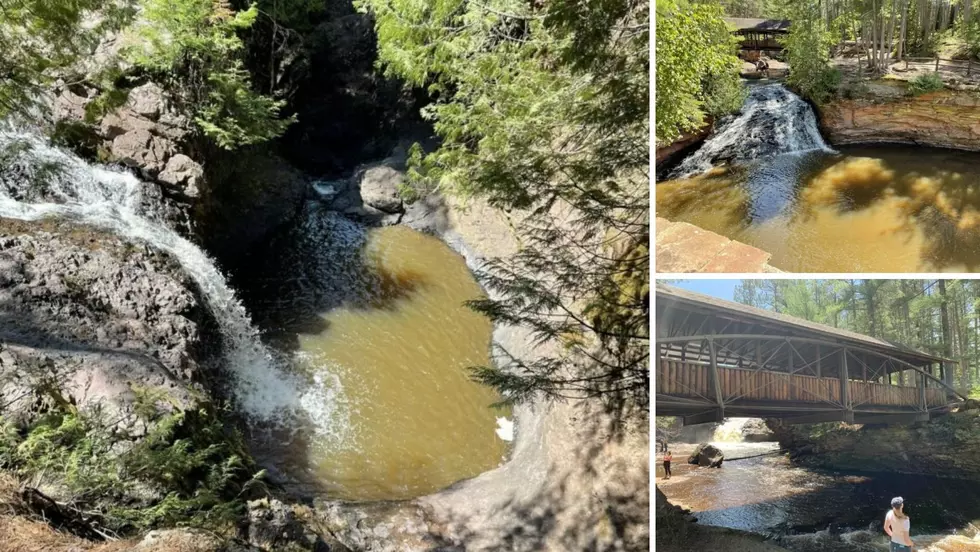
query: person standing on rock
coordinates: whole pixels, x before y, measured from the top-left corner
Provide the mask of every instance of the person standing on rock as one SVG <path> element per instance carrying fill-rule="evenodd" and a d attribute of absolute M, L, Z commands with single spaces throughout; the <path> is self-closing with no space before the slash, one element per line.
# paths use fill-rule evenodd
<path fill-rule="evenodd" d="M 671 468 L 672 454 L 668 449 L 664 454 L 663 460 L 663 464 L 665 472 L 665 479 L 670 479 L 671 475 Z"/>
<path fill-rule="evenodd" d="M 909 535 L 910 527 L 910 518 L 903 512 L 904 502 L 901 497 L 892 498 L 891 505 L 891 509 L 886 515 L 884 525 L 884 529 L 891 539 L 891 552 L 912 552 L 914 545 Z"/>

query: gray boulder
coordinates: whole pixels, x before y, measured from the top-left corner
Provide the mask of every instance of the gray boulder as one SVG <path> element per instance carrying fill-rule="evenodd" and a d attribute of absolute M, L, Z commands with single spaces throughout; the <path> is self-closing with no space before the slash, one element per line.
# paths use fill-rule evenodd
<path fill-rule="evenodd" d="M 191 281 L 173 260 L 140 244 L 126 243 L 111 234 L 81 226 L 50 221 L 30 223 L 0 219 L 0 404 L 5 404 L 4 415 L 15 422 L 28 423 L 43 403 L 66 401 L 82 412 L 98 410 L 122 429 L 139 436 L 147 430 L 135 412 L 140 391 L 153 391 L 166 398 L 158 405 L 163 409 L 193 406 L 203 376 L 201 365 L 208 357 L 203 330 L 214 326 Z"/>
<path fill-rule="evenodd" d="M 155 135 L 144 129 L 136 129 L 118 136 L 111 142 L 110 151 L 114 159 L 126 165 L 140 170 L 149 176 L 155 177 L 163 170 L 170 156 L 174 154 L 173 144 L 167 140 Z"/>
<path fill-rule="evenodd" d="M 203 167 L 189 157 L 178 153 L 168 160 L 164 169 L 157 178 L 161 182 L 171 186 L 188 198 L 197 198 L 200 193 L 198 185 L 202 182 L 204 174 Z"/>
<path fill-rule="evenodd" d="M 368 168 L 355 175 L 362 200 L 365 205 L 386 213 L 399 213 L 403 211 L 403 203 L 398 189 L 405 179 L 403 173 L 387 165 L 381 165 Z"/>
<path fill-rule="evenodd" d="M 707 443 L 701 443 L 695 450 L 688 459 L 688 464 L 697 465 L 703 467 L 709 467 L 720 468 L 724 460 L 724 454 L 717 448 Z"/>
<path fill-rule="evenodd" d="M 130 91 L 126 105 L 130 109 L 138 115 L 154 121 L 158 119 L 162 113 L 166 110 L 166 104 L 164 92 L 157 84 L 151 82 L 142 85 L 135 88 Z"/>
<path fill-rule="evenodd" d="M 742 437 L 745 442 L 767 442 L 776 440 L 773 433 L 762 419 L 750 419 L 742 426 Z"/>

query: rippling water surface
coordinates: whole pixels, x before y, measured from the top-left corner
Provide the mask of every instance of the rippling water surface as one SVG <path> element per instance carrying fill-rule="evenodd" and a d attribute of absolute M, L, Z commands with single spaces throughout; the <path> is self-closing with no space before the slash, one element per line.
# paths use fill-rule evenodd
<path fill-rule="evenodd" d="M 912 521 L 912 538 L 922 550 L 949 552 L 980 549 L 980 542 L 968 544 L 980 529 L 980 483 L 918 476 L 820 471 L 792 466 L 785 455 L 776 453 L 776 443 L 720 443 L 713 443 L 724 452 L 727 460 L 720 469 L 696 468 L 684 463 L 691 446 L 677 445 L 675 476 L 667 482 L 662 479 L 662 467 L 658 472 L 657 485 L 671 501 L 691 509 L 699 523 L 734 528 L 771 536 L 779 545 L 798 552 L 873 552 L 889 550 L 882 526 L 891 497 L 901 495 L 906 501 L 906 510 Z"/>
<path fill-rule="evenodd" d="M 290 359 L 296 372 L 312 379 L 319 388 L 329 387 L 335 431 L 292 442 L 293 457 L 279 458 L 280 463 L 309 474 L 330 496 L 356 500 L 408 498 L 430 493 L 498 466 L 505 458 L 508 435 L 498 431 L 498 418 L 503 424 L 510 411 L 491 408 L 501 398 L 494 390 L 471 381 L 469 368 L 488 364 L 492 329 L 489 320 L 466 307 L 464 303 L 483 294 L 462 258 L 439 240 L 402 226 L 368 230 L 358 252 L 363 269 L 361 301 L 348 302 L 320 312 L 315 323 L 306 322 L 297 333 Z"/>
<path fill-rule="evenodd" d="M 766 156 L 731 169 L 717 169 L 694 177 L 658 183 L 656 190 L 656 215 L 672 220 L 688 222 L 772 253 L 771 265 L 789 271 L 812 272 L 903 272 L 980 270 L 980 154 L 930 148 L 880 145 L 841 147 L 839 154 L 817 151 Z"/>

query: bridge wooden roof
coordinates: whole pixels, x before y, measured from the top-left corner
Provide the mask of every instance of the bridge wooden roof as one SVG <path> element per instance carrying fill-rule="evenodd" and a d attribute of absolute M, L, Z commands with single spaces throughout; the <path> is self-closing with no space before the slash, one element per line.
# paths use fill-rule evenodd
<path fill-rule="evenodd" d="M 737 333 L 760 333 L 822 339 L 838 343 L 855 345 L 885 353 L 917 365 L 939 362 L 957 362 L 897 343 L 809 321 L 799 318 L 729 301 L 659 283 L 656 283 L 657 312 L 659 317 L 666 309 L 688 309 L 721 318 L 752 325 L 761 329 L 749 332 L 741 331 Z"/>
<path fill-rule="evenodd" d="M 782 33 L 787 33 L 791 24 L 791 20 L 760 19 L 750 18 L 725 18 L 724 21 L 735 27 L 736 31 L 745 32 Z"/>

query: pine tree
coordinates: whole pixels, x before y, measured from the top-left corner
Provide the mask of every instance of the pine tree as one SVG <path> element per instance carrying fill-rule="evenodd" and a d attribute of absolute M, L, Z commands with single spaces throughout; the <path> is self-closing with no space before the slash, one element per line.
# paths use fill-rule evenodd
<path fill-rule="evenodd" d="M 478 3 L 455 0 L 389 2 L 382 0 L 363 0 L 360 5 L 374 14 L 379 41 L 379 59 L 387 74 L 427 89 L 435 101 L 424 112 L 443 141 L 439 149 L 425 156 L 415 148 L 410 175 L 418 186 L 464 197 L 479 195 L 500 209 L 517 209 L 528 215 L 519 229 L 523 247 L 515 257 L 490 261 L 479 273 L 494 297 L 472 304 L 497 322 L 531 327 L 540 355 L 528 360 L 499 350 L 503 366 L 477 368 L 476 378 L 499 388 L 509 401 L 521 401 L 542 394 L 553 398 L 603 396 L 619 407 L 627 402 L 647 406 L 649 374 L 649 201 L 648 194 L 649 116 L 649 4 L 630 1 L 598 3 L 560 0 L 543 4 L 502 0 Z"/>

